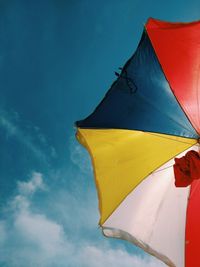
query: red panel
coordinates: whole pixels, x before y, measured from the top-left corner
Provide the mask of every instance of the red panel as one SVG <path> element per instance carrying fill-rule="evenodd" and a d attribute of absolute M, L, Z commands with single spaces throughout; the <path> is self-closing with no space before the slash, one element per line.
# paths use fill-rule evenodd
<path fill-rule="evenodd" d="M 186 226 L 186 230 L 185 257 L 185 267 L 199 267 L 200 265 L 200 182 L 199 180 L 195 180 L 192 184 L 191 188 L 190 197 L 188 203 L 187 213 Z"/>
<path fill-rule="evenodd" d="M 165 75 L 174 93 L 188 117 L 195 128 L 200 133 L 200 79 L 199 80 L 200 72 L 200 22 L 186 23 L 170 23 L 151 19 L 150 18 L 146 25 L 147 32 L 154 48 Z"/>

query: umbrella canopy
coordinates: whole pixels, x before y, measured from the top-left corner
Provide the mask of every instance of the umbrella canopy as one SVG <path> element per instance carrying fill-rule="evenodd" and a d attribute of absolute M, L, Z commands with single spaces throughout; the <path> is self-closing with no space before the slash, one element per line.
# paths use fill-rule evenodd
<path fill-rule="evenodd" d="M 199 151 L 198 143 L 200 128 L 200 22 L 184 23 L 169 23 L 150 18 L 145 25 L 141 40 L 136 51 L 121 70 L 120 74 L 116 73 L 118 77 L 94 112 L 85 119 L 77 122 L 77 137 L 80 143 L 87 148 L 91 156 L 99 198 L 100 222 L 103 232 L 106 236 L 120 238 L 130 241 L 161 260 L 170 266 L 184 267 L 193 267 L 200 266 L 199 248 L 200 232 L 200 180 L 196 179 L 187 186 L 183 187 L 176 187 L 173 166 L 175 157 L 183 157 L 189 150 Z"/>

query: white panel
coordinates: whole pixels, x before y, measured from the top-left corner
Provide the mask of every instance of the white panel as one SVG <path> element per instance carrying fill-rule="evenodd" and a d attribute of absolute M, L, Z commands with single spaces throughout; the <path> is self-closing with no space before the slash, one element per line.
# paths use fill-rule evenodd
<path fill-rule="evenodd" d="M 160 259 L 170 266 L 184 267 L 185 228 L 187 201 L 190 187 L 180 188 L 175 187 L 174 182 L 174 175 L 173 168 L 174 160 L 171 160 L 165 164 L 150 175 L 139 185 L 133 190 L 111 215 L 102 226 L 103 232 L 106 236 L 125 239 L 143 248 L 144 250 Z M 192 150 L 198 150 L 197 146 L 193 146 L 193 147 L 180 154 L 178 157 L 185 155 L 186 151 Z"/>

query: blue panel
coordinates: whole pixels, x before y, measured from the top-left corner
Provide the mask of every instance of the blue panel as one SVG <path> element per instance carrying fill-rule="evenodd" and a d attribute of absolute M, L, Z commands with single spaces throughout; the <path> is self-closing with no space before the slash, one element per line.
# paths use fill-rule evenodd
<path fill-rule="evenodd" d="M 199 136 L 198 135 L 190 123 L 171 90 L 158 61 L 148 36 L 145 31 L 144 31 L 141 41 L 134 55 L 125 65 L 119 77 L 113 84 L 103 100 L 91 115 L 85 119 L 76 123 L 78 127 L 89 128 L 114 128 L 129 129 L 163 133 L 180 136 L 196 138 Z"/>

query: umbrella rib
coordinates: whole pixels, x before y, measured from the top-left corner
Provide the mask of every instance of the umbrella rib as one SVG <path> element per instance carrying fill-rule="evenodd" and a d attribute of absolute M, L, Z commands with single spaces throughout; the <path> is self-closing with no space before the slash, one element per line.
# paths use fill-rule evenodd
<path fill-rule="evenodd" d="M 176 124 L 180 126 L 189 132 L 193 135 L 194 133 L 188 128 L 183 125 L 177 121 L 175 120 L 170 116 L 165 113 L 161 112 L 163 111 L 159 109 L 155 106 L 157 105 L 155 105 L 147 99 L 141 94 L 138 93 L 138 97 L 141 97 L 144 101 L 145 102 L 149 103 L 149 104 L 157 110 L 165 116 L 167 117 Z"/>
<path fill-rule="evenodd" d="M 139 186 L 149 175 L 153 175 L 154 172 L 163 165 L 174 158 L 175 157 L 181 153 L 178 153 L 166 161 L 164 162 L 159 166 L 158 165 L 156 169 L 155 170 L 155 171 L 152 171 L 148 173 L 148 174 L 144 176 L 142 180 L 139 182 L 137 186 Z M 102 227 L 105 222 L 115 211 L 128 196 L 135 188 L 131 189 L 133 190 L 129 190 L 131 191 L 126 194 L 126 195 L 120 202 L 112 212 L 106 217 L 102 223 L 99 222 L 99 225 Z M 190 144 L 190 147 L 187 148 L 182 151 L 183 152 L 192 147 L 195 145 L 196 147 L 196 144 L 192 145 L 194 144 Z"/>
<path fill-rule="evenodd" d="M 171 165 L 162 169 L 156 170 L 158 171 L 153 171 L 152 174 L 155 173 L 166 170 L 167 169 L 171 168 L 171 167 L 175 164 Z"/>
<path fill-rule="evenodd" d="M 173 167 L 174 164 L 171 165 L 166 167 L 158 170 L 153 171 L 152 173 L 156 173 L 167 169 Z M 192 145 L 194 146 L 199 147 L 199 144 L 197 143 L 197 144 Z M 180 141 L 179 141 L 177 142 L 182 142 Z M 184 142 L 183 142 L 181 143 L 186 143 Z M 187 142 L 186 144 L 188 144 Z M 196 188 L 195 187 L 195 189 L 196 189 Z"/>
<path fill-rule="evenodd" d="M 148 35 L 150 41 L 155 54 L 161 69 L 169 86 L 169 87 L 171 90 L 171 91 L 177 102 L 177 103 L 185 115 L 189 122 L 192 127 L 195 131 L 197 133 L 196 129 L 189 117 L 188 115 L 181 104 L 180 103 L 174 92 L 173 88 L 172 88 L 169 80 L 166 75 L 163 67 L 160 61 L 159 60 L 156 50 L 153 44 L 153 42 L 149 34 L 148 33 L 146 26 L 145 27 L 144 29 L 147 34 L 147 37 Z"/>
<path fill-rule="evenodd" d="M 162 138 L 172 140 L 176 142 L 188 144 L 192 144 L 191 143 L 183 141 L 178 140 L 171 138 L 170 138 L 166 136 L 162 136 L 162 135 L 151 132 L 144 132 L 151 135 L 158 136 Z M 195 146 L 198 146 L 196 143 Z"/>

